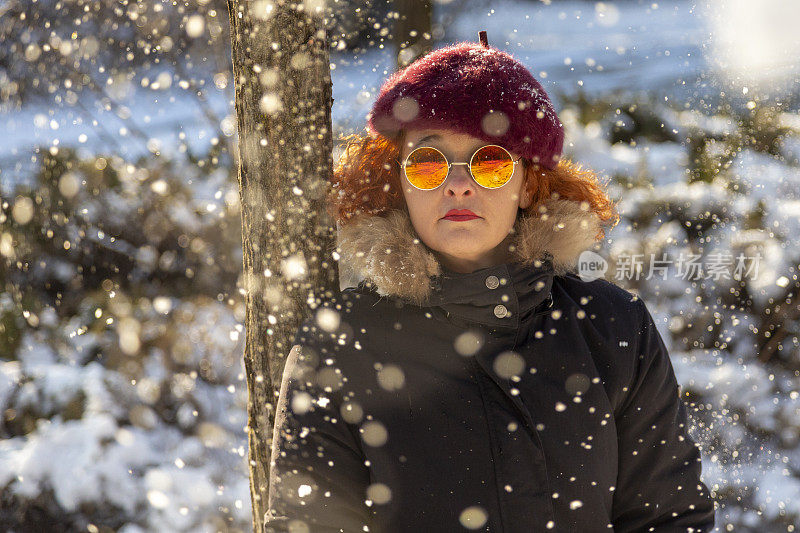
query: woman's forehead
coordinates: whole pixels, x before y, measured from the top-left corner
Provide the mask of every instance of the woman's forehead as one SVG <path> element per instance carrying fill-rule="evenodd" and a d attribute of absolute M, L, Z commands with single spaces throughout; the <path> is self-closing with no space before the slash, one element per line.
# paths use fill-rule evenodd
<path fill-rule="evenodd" d="M 482 140 L 467 134 L 444 129 L 439 129 L 430 128 L 426 129 L 420 129 L 408 131 L 405 137 L 407 141 L 419 142 L 423 140 L 435 140 L 455 142 L 455 141 L 478 142 L 482 142 Z"/>
<path fill-rule="evenodd" d="M 445 129 L 437 129 L 430 128 L 426 129 L 418 129 L 405 132 L 404 137 L 403 148 L 408 151 L 417 146 L 430 143 L 434 144 L 460 148 L 468 151 L 473 150 L 488 144 L 495 144 L 468 134 L 453 131 Z"/>

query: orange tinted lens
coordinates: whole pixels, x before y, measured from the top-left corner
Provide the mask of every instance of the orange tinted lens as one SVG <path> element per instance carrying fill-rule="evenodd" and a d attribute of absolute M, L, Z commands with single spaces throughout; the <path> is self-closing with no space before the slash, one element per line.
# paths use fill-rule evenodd
<path fill-rule="evenodd" d="M 448 172 L 448 166 L 445 157 L 438 151 L 432 148 L 426 147 L 422 147 L 415 150 L 408 156 L 405 167 L 406 177 L 411 184 L 421 189 L 432 189 L 437 187 L 443 183 L 447 176 Z"/>
<path fill-rule="evenodd" d="M 471 162 L 471 171 L 476 181 L 481 185 L 488 188 L 497 188 L 507 183 L 513 174 L 514 166 L 510 153 L 498 146 L 484 146 L 477 151 L 474 155 Z"/>

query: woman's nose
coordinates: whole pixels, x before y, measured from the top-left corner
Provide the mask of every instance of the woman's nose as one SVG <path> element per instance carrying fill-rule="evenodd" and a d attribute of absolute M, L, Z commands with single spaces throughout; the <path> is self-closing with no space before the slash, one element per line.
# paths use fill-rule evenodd
<path fill-rule="evenodd" d="M 466 196 L 475 193 L 475 183 L 470 175 L 466 165 L 453 165 L 445 185 L 447 195 L 456 196 Z"/>

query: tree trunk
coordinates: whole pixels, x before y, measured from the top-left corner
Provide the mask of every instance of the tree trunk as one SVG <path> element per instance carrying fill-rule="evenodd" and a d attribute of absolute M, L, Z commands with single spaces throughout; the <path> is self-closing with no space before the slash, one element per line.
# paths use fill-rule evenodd
<path fill-rule="evenodd" d="M 335 247 L 333 223 L 323 207 L 332 171 L 331 83 L 328 46 L 323 18 L 326 14 L 322 0 L 294 4 L 281 0 L 262 2 L 227 0 L 231 32 L 236 111 L 238 120 L 239 186 L 242 216 L 243 256 L 242 284 L 246 303 L 246 342 L 244 356 L 248 393 L 248 433 L 251 495 L 255 532 L 262 532 L 268 501 L 269 465 L 274 419 L 274 402 L 278 394 L 286 355 L 308 307 L 315 307 L 321 294 L 338 290 L 337 264 L 330 256 Z"/>
<path fill-rule="evenodd" d="M 432 0 L 395 0 L 395 10 L 399 13 L 399 18 L 395 21 L 394 38 L 397 54 L 397 67 L 401 68 L 409 64 L 432 49 Z"/>

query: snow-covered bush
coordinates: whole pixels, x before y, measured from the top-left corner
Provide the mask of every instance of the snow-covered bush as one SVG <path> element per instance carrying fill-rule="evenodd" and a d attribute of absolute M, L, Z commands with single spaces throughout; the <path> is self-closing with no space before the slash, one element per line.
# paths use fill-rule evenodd
<path fill-rule="evenodd" d="M 0 219 L 1 294 L 0 299 L 0 488 L 0 524 L 19 531 L 87 530 L 90 525 L 102 531 L 244 531 L 251 520 L 245 431 L 247 394 L 241 361 L 243 306 L 236 286 L 241 263 L 239 210 L 235 179 L 226 169 L 177 164 L 159 157 L 134 163 L 115 157 L 78 158 L 73 151 L 61 149 L 56 154 L 46 153 L 33 186 L 20 187 L 3 198 Z"/>

